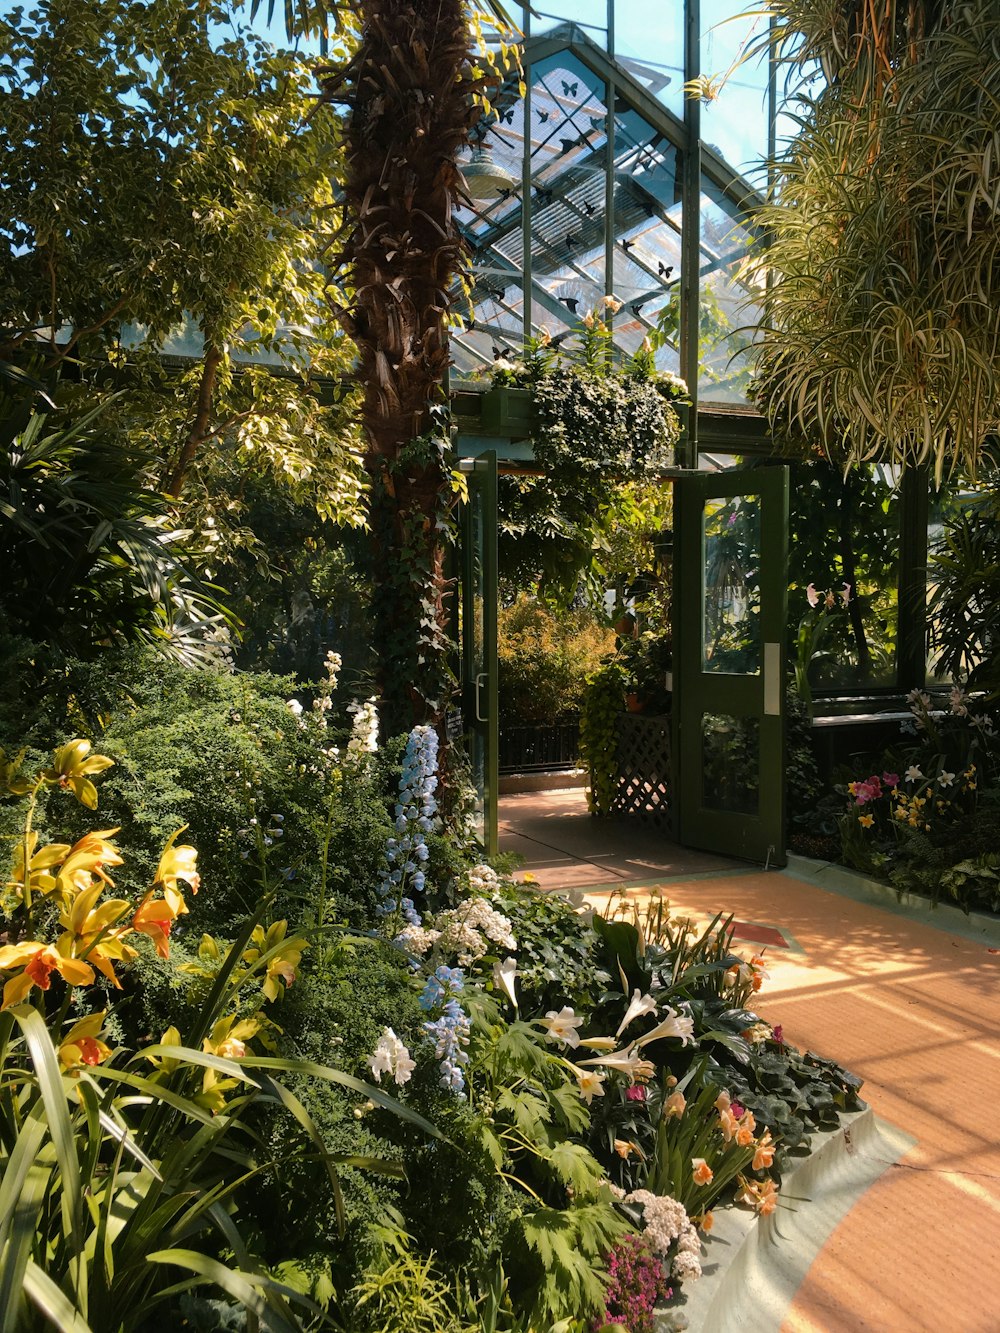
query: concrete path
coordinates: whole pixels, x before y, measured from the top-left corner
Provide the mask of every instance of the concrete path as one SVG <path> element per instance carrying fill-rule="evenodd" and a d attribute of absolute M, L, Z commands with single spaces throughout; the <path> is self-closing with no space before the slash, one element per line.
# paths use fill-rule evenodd
<path fill-rule="evenodd" d="M 915 1138 L 915 1145 L 881 1174 L 829 1234 L 783 1315 L 772 1324 L 776 1333 L 1000 1333 L 1000 928 L 994 941 L 973 930 L 941 929 L 811 883 L 802 872 L 761 872 L 727 861 L 722 873 L 655 837 L 588 817 L 577 793 L 575 805 L 561 792 L 558 804 L 520 796 L 501 801 L 502 847 L 534 850 L 524 866 L 546 887 L 582 890 L 597 903 L 613 890 L 644 897 L 651 885 L 662 884 L 674 908 L 695 914 L 735 913 L 739 937 L 765 952 L 771 977 L 759 997 L 759 1011 L 796 1045 L 837 1060 L 865 1079 L 864 1096 L 882 1119 Z M 598 869 L 609 869 L 602 886 L 593 878 Z"/>

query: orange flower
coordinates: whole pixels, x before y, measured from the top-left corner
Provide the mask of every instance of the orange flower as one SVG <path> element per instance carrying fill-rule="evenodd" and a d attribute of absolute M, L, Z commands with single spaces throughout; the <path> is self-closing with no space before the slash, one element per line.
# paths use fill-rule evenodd
<path fill-rule="evenodd" d="M 715 1108 L 720 1112 L 729 1110 L 731 1105 L 731 1098 L 727 1091 L 721 1091 L 716 1099 L 714 1103 Z"/>
<path fill-rule="evenodd" d="M 730 1142 L 739 1133 L 739 1123 L 728 1108 L 719 1112 L 719 1124 L 726 1142 Z"/>
<path fill-rule="evenodd" d="M 714 1215 L 710 1210 L 701 1217 L 699 1224 L 701 1230 L 707 1234 L 713 1229 L 714 1223 Z"/>
<path fill-rule="evenodd" d="M 663 1113 L 665 1118 L 675 1117 L 679 1119 L 683 1116 L 686 1106 L 686 1098 L 682 1092 L 676 1091 L 669 1096 L 666 1100 Z"/>
<path fill-rule="evenodd" d="M 102 1062 L 112 1054 L 111 1050 L 100 1037 L 101 1029 L 107 1011 L 90 1015 L 74 1024 L 60 1044 L 57 1058 L 66 1070 L 76 1069 L 81 1064 L 93 1066 Z"/>
<path fill-rule="evenodd" d="M 152 940 L 160 957 L 165 959 L 169 958 L 169 934 L 177 915 L 171 911 L 170 906 L 164 899 L 154 899 L 151 890 L 146 895 L 137 909 L 133 918 L 132 926 L 135 931 L 145 934 Z"/>
<path fill-rule="evenodd" d="M 760 1216 L 768 1216 L 775 1210 L 778 1200 L 778 1188 L 770 1178 L 762 1182 L 742 1180 L 742 1188 L 735 1198 L 737 1202 L 750 1204 Z"/>
<path fill-rule="evenodd" d="M 695 1184 L 704 1185 L 710 1184 L 714 1177 L 714 1173 L 704 1158 L 692 1158 L 692 1178 Z"/>
<path fill-rule="evenodd" d="M 9 971 L 22 966 L 24 971 L 7 981 L 4 987 L 2 1009 L 24 1000 L 35 985 L 42 990 L 51 989 L 51 972 L 56 971 L 72 986 L 91 984 L 94 980 L 94 970 L 88 963 L 61 955 L 54 947 L 35 941 L 0 947 L 0 971 Z"/>
<path fill-rule="evenodd" d="M 745 1148 L 750 1146 L 754 1141 L 753 1134 L 753 1130 L 746 1126 L 740 1125 L 736 1135 L 736 1142 L 739 1147 Z"/>
<path fill-rule="evenodd" d="M 775 1147 L 772 1141 L 770 1131 L 766 1131 L 755 1146 L 755 1152 L 752 1163 L 752 1169 L 756 1171 L 772 1167 Z"/>

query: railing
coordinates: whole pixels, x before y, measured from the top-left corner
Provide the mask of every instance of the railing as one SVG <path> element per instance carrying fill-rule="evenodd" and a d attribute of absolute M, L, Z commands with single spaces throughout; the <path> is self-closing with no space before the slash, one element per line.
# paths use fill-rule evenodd
<path fill-rule="evenodd" d="M 575 768 L 579 761 L 579 723 L 573 722 L 547 726 L 501 726 L 499 732 L 499 770 L 502 774 L 565 770 Z"/>

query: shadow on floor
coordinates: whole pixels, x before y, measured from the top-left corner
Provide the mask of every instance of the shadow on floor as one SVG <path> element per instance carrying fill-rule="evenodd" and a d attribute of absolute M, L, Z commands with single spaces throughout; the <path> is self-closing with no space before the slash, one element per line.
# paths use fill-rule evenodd
<path fill-rule="evenodd" d="M 630 817 L 594 818 L 589 815 L 583 790 L 578 788 L 502 796 L 499 803 L 499 843 L 501 852 L 515 852 L 525 859 L 516 877 L 529 871 L 545 889 L 564 889 L 742 869 L 748 869 L 747 863 L 679 847 L 660 830 Z"/>

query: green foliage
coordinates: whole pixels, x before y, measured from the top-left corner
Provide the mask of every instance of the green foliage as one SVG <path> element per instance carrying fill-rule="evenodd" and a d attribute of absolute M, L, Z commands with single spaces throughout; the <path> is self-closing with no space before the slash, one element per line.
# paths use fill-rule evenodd
<path fill-rule="evenodd" d="M 193 567 L 197 559 L 188 533 L 179 531 L 165 501 L 146 485 L 153 458 L 117 434 L 108 420 L 109 399 L 95 406 L 69 402 L 51 411 L 35 391 L 0 395 L 0 561 L 7 572 L 0 594 L 0 625 L 5 633 L 48 642 L 50 653 L 90 656 L 107 644 L 140 641 L 157 645 L 188 661 L 203 655 L 206 632 L 222 629 L 231 621 Z"/>
<path fill-rule="evenodd" d="M 972 687 L 1000 693 L 1000 525 L 998 518 L 1000 499 L 995 489 L 984 488 L 947 507 L 942 533 L 929 555 L 932 587 L 929 606 L 929 623 L 937 670 L 955 679 L 967 678 Z M 995 488 L 996 471 L 991 467 L 990 481 Z"/>
<path fill-rule="evenodd" d="M 611 978 L 596 949 L 597 940 L 587 917 L 556 895 L 514 886 L 505 886 L 493 901 L 512 924 L 512 931 L 518 943 L 517 962 L 518 991 L 522 1006 L 528 1013 L 556 1007 L 566 1000 L 580 1008 L 590 1007 L 606 988 Z"/>
<path fill-rule="evenodd" d="M 621 711 L 627 684 L 626 674 L 617 662 L 613 661 L 589 677 L 581 711 L 580 734 L 581 756 L 589 771 L 589 785 L 587 790 L 588 808 L 593 815 L 608 815 L 616 792 L 617 772 L 616 752 L 617 738 L 616 720 Z"/>
<path fill-rule="evenodd" d="M 981 903 L 992 908 L 997 896 L 990 855 L 996 850 L 998 825 L 998 755 L 993 711 L 982 697 L 969 696 L 957 685 L 951 691 L 948 708 L 937 706 L 928 693 L 915 690 L 908 696 L 913 717 L 908 729 L 917 739 L 883 754 L 880 768 L 894 770 L 856 779 L 837 789 L 851 801 L 839 820 L 843 858 L 857 869 L 890 880 L 900 890 L 914 890 L 936 901 L 944 891 L 966 909 Z"/>
<path fill-rule="evenodd" d="M 280 677 L 232 674 L 218 669 L 188 671 L 141 650 L 89 664 L 70 664 L 61 676 L 47 679 L 47 709 L 30 730 L 22 726 L 19 713 L 29 694 L 11 700 L 0 720 L 0 743 L 11 744 L 22 731 L 27 742 L 40 747 L 49 735 L 84 730 L 116 761 L 101 795 L 108 825 L 128 827 L 134 851 L 121 883 L 130 890 L 147 881 L 166 838 L 184 824 L 199 850 L 205 887 L 201 908 L 202 929 L 225 932 L 233 920 L 247 916 L 262 893 L 279 886 L 286 909 L 301 894 L 314 901 L 330 792 L 331 765 L 322 751 L 332 743 L 316 713 L 297 718 L 286 705 L 295 683 Z M 336 844 L 328 858 L 332 886 L 348 885 L 360 832 L 335 819 L 335 833 L 344 832 L 344 862 L 339 861 Z M 360 856 L 369 856 L 371 840 L 384 825 L 370 826 L 376 808 L 371 801 Z M 84 831 L 79 814 L 68 825 L 73 837 Z M 32 681 L 30 663 L 21 679 Z M 257 852 L 266 852 L 262 867 Z"/>
<path fill-rule="evenodd" d="M 523 586 L 539 581 L 546 594 L 570 603 L 582 578 L 598 583 L 602 573 L 602 553 L 607 551 L 622 507 L 630 524 L 643 496 L 633 487 L 626 490 L 624 484 L 655 476 L 668 461 L 681 429 L 673 401 L 687 390 L 672 376 L 656 374 L 649 353 L 641 351 L 621 366 L 615 364 L 610 331 L 602 321 L 589 314 L 583 322 L 582 347 L 576 366 L 542 339 L 529 344 L 522 361 L 499 364 L 493 375 L 493 386 L 531 388 L 538 424 L 533 441 L 535 462 L 544 469 L 543 477 L 501 477 L 498 491 L 500 512 L 499 554 L 502 573 Z"/>
<path fill-rule="evenodd" d="M 520 592 L 510 606 L 500 606 L 498 621 L 498 680 L 501 720 L 511 724 L 550 724 L 571 719 L 579 712 L 586 677 L 600 666 L 601 659 L 614 649 L 614 634 L 587 611 L 561 611 L 550 608 Z"/>
<path fill-rule="evenodd" d="M 756 219 L 767 239 L 754 259 L 764 338 L 755 345 L 758 400 L 777 431 L 820 444 L 834 460 L 862 461 L 877 456 L 908 464 L 932 463 L 938 481 L 958 464 L 974 474 L 983 443 L 994 433 L 1000 409 L 1000 390 L 995 349 L 998 266 L 993 215 L 998 171 L 993 145 L 1000 67 L 996 59 L 1000 17 L 992 0 L 887 6 L 877 12 L 851 3 L 783 0 L 756 48 L 769 46 L 788 68 L 790 91 L 787 106 L 798 126 L 774 167 L 772 199 Z"/>

